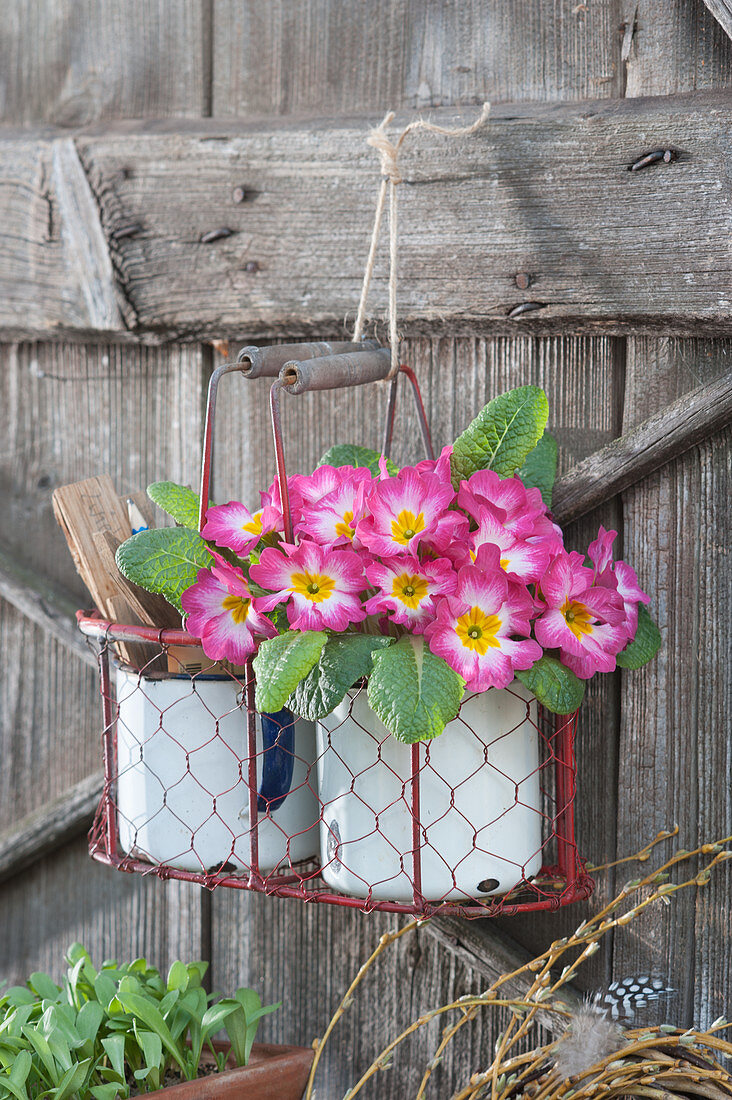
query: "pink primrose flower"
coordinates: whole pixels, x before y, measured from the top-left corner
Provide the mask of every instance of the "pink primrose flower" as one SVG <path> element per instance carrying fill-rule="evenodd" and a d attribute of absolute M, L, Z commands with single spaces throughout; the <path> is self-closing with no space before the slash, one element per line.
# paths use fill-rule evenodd
<path fill-rule="evenodd" d="M 480 547 L 487 544 L 498 548 L 500 566 L 507 574 L 513 574 L 525 584 L 538 582 L 547 568 L 550 558 L 549 548 L 543 540 L 534 543 L 517 538 L 515 534 L 501 522 L 499 511 L 488 505 L 484 505 L 479 508 L 476 518 L 478 525 L 477 530 L 470 535 L 470 544 L 473 557 L 477 554 Z"/>
<path fill-rule="evenodd" d="M 213 660 L 228 659 L 239 665 L 256 649 L 255 635 L 272 638 L 277 632 L 273 624 L 253 606 L 252 597 L 242 570 L 229 564 L 216 554 L 217 563 L 210 569 L 199 570 L 196 582 L 183 592 L 181 599 L 182 606 L 187 615 L 186 628 L 193 635 L 200 638 L 205 654 Z"/>
<path fill-rule="evenodd" d="M 628 641 L 633 640 L 637 631 L 638 615 L 638 604 L 642 602 L 646 604 L 650 603 L 650 598 L 640 587 L 637 575 L 630 565 L 621 560 L 613 562 L 612 555 L 612 545 L 617 535 L 616 531 L 606 531 L 601 525 L 597 539 L 589 545 L 588 554 L 595 568 L 595 584 L 618 592 L 623 602 L 628 632 Z"/>
<path fill-rule="evenodd" d="M 457 581 L 456 575 L 449 561 L 442 559 L 426 562 L 418 562 L 410 555 L 401 555 L 382 562 L 374 562 L 365 568 L 368 580 L 379 592 L 364 604 L 368 614 L 390 612 L 392 621 L 405 626 L 414 634 L 423 633 L 426 625 L 434 618 L 436 598 L 454 592 Z"/>
<path fill-rule="evenodd" d="M 478 522 L 482 506 L 489 505 L 505 527 L 519 539 L 534 542 L 545 542 L 552 557 L 563 548 L 563 536 L 560 528 L 551 521 L 539 490 L 535 488 L 527 488 L 519 478 L 501 478 L 492 470 L 481 470 L 475 472 L 468 480 L 462 482 L 458 495 L 458 505 Z"/>
<path fill-rule="evenodd" d="M 307 537 L 320 544 L 333 546 L 346 545 L 354 541 L 356 525 L 364 515 L 364 497 L 371 481 L 369 474 L 369 480 L 347 477 L 334 489 L 314 504 L 305 504 L 302 509 L 298 529 L 298 535 Z"/>
<path fill-rule="evenodd" d="M 278 518 L 278 523 L 275 529 L 279 531 L 284 531 L 284 518 L 278 478 L 275 478 L 267 490 L 260 491 L 260 497 L 263 510 L 269 508 L 274 510 Z M 293 523 L 293 528 L 297 526 L 303 501 L 297 485 L 297 477 L 287 477 L 287 483 L 290 507 Z"/>
<path fill-rule="evenodd" d="M 451 467 L 450 463 L 453 447 L 452 443 L 444 447 L 437 459 L 423 459 L 412 468 L 420 475 L 427 473 L 434 473 L 442 483 L 451 483 Z"/>
<path fill-rule="evenodd" d="M 616 668 L 616 655 L 628 642 L 628 626 L 622 599 L 615 590 L 594 583 L 594 571 L 584 566 L 582 554 L 572 552 L 562 554 L 553 560 L 540 582 L 541 595 L 547 609 L 534 623 L 535 637 L 544 648 L 559 648 L 561 661 L 583 679 L 589 679 L 596 671 L 609 672 Z"/>
<path fill-rule="evenodd" d="M 481 552 L 481 566 L 464 566 L 459 570 L 456 593 L 439 601 L 435 620 L 426 627 L 425 634 L 431 650 L 443 658 L 465 680 L 467 691 L 484 691 L 491 687 L 504 688 L 514 679 L 515 670 L 530 668 L 542 655 L 541 646 L 528 637 L 534 604 L 525 586 L 510 579 L 500 568 L 497 557 L 498 551 L 491 548 L 488 554 Z"/>
<path fill-rule="evenodd" d="M 253 514 L 240 502 L 231 502 L 224 505 L 210 507 L 206 515 L 206 523 L 202 532 L 203 537 L 231 550 L 244 557 L 260 540 L 264 534 L 280 529 L 281 515 L 274 507 L 267 505 Z"/>
<path fill-rule="evenodd" d="M 288 601 L 287 614 L 291 627 L 302 631 L 329 629 L 337 631 L 345 630 L 349 624 L 360 622 L 367 616 L 359 597 L 366 585 L 362 562 L 356 553 L 348 549 L 326 549 L 308 540 L 295 547 L 285 543 L 279 548 L 268 548 L 263 551 L 258 564 L 251 566 L 250 574 L 253 581 L 272 592 L 269 596 L 256 598 L 256 605 L 259 611 L 270 610 L 283 601 Z"/>
<path fill-rule="evenodd" d="M 366 516 L 357 524 L 356 533 L 361 543 L 371 552 L 381 558 L 410 553 L 416 556 L 420 543 L 427 540 L 438 549 L 452 539 L 452 532 L 459 530 L 464 518 L 457 512 L 445 511 L 454 498 L 453 486 L 442 482 L 436 473 L 419 474 L 412 467 L 404 467 L 396 477 L 389 477 L 375 481 L 366 499 Z"/>

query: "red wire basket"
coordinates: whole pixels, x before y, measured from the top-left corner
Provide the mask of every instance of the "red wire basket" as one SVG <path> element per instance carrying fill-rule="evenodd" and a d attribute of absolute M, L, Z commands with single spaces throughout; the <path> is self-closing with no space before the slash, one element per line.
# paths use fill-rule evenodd
<path fill-rule="evenodd" d="M 573 745 L 576 718 L 544 714 L 521 684 L 464 698 L 458 717 L 435 740 L 406 746 L 391 736 L 369 709 L 364 684 L 356 684 L 333 714 L 315 724 L 283 711 L 261 715 L 255 707 L 252 662 L 238 670 L 204 658 L 197 639 L 183 631 L 110 623 L 93 613 L 78 613 L 81 632 L 98 644 L 103 715 L 104 790 L 89 840 L 93 858 L 123 870 L 186 880 L 211 888 L 225 886 L 314 902 L 427 916 L 439 912 L 478 917 L 554 908 L 589 896 L 594 886 L 578 853 L 574 833 L 576 770 Z M 208 501 L 216 394 L 219 377 L 240 364 L 219 367 L 211 380 L 200 499 Z M 278 396 L 287 383 L 278 378 L 271 388 L 278 480 L 287 487 Z M 400 367 L 412 387 L 428 455 L 432 448 L 417 381 L 409 368 Z M 391 384 L 383 453 L 389 453 L 398 377 Z"/>

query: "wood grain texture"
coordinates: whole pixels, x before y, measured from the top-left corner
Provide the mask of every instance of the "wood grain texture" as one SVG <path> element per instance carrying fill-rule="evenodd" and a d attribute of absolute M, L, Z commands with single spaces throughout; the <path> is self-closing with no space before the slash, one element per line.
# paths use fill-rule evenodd
<path fill-rule="evenodd" d="M 624 556 L 635 564 L 657 608 L 664 644 L 656 660 L 641 672 L 623 674 L 618 821 L 618 854 L 626 854 L 652 835 L 658 822 L 680 824 L 680 844 L 691 847 L 696 838 L 730 834 L 729 794 L 730 724 L 728 661 L 732 580 L 729 568 L 729 431 L 717 434 L 624 495 Z M 729 906 L 729 872 L 725 867 L 696 898 L 691 892 L 677 899 L 672 908 L 653 911 L 616 942 L 613 972 L 615 978 L 651 964 L 680 990 L 669 1011 L 678 1020 L 703 1026 L 725 1011 L 732 995 L 732 966 L 726 929 Z M 674 0 L 661 4 L 640 0 L 635 38 L 628 62 L 627 95 L 675 93 L 701 87 L 729 88 L 732 77 L 732 44 L 704 4 Z M 629 339 L 624 430 L 683 394 L 728 372 L 730 350 L 728 341 Z"/>
<path fill-rule="evenodd" d="M 100 474 L 109 474 L 120 492 L 142 489 L 153 480 L 169 479 L 196 486 L 199 478 L 204 374 L 201 349 L 173 347 L 157 350 L 129 347 L 30 345 L 0 346 L 0 490 L 3 496 L 3 548 L 27 569 L 37 570 L 85 606 L 89 601 L 52 512 L 51 495 L 54 488 Z M 162 513 L 157 514 L 156 523 L 162 523 Z"/>
<path fill-rule="evenodd" d="M 213 115 L 219 117 L 315 113 L 319 114 L 433 108 L 441 105 L 507 101 L 595 98 L 620 94 L 620 19 L 617 0 L 595 0 L 590 4 L 578 4 L 573 0 L 492 0 L 373 0 L 366 4 L 344 4 L 336 0 L 301 0 L 296 6 L 284 0 L 214 0 Z"/>
<path fill-rule="evenodd" d="M 728 426 L 732 418 L 732 369 L 720 377 L 681 396 L 598 452 L 593 453 L 557 481 L 553 498 L 553 513 L 560 524 L 568 522 L 644 478 L 669 461 Z"/>
<path fill-rule="evenodd" d="M 402 160 L 399 314 L 403 332 L 550 331 L 559 327 L 616 332 L 705 328 L 707 332 L 729 331 L 732 311 L 725 287 L 730 272 L 729 129 L 732 107 L 727 96 L 704 92 L 692 97 L 590 102 L 575 106 L 498 105 L 484 130 L 459 140 L 424 134 L 405 144 Z M 372 222 L 377 176 L 373 151 L 365 145 L 366 120 L 283 126 L 201 123 L 191 132 L 142 125 L 74 137 L 86 182 L 77 178 L 75 217 L 92 191 L 98 210 L 88 211 L 94 227 L 66 229 L 52 174 L 55 139 L 6 136 L 0 143 L 0 165 L 13 163 L 13 183 L 3 191 L 1 211 L 20 229 L 0 246 L 0 326 L 7 335 L 109 332 L 113 300 L 122 302 L 119 335 L 172 336 L 341 334 L 344 317 L 356 306 Z M 372 283 L 371 316 L 381 319 L 386 301 L 386 264 L 383 250 Z M 678 149 L 678 159 L 629 173 L 628 167 L 650 149 Z M 87 237 L 97 242 L 86 280 L 71 277 L 89 248 Z M 530 288 L 521 291 L 514 282 L 518 272 L 530 275 Z M 455 111 L 435 111 L 434 121 L 456 121 Z M 106 260 L 97 229 L 97 214 L 110 251 Z M 104 291 L 97 289 L 101 271 L 114 270 Z M 250 199 L 236 204 L 231 196 L 239 185 Z M 512 310 L 529 302 L 535 308 L 511 317 Z"/>
<path fill-rule="evenodd" d="M 208 66 L 205 47 L 208 32 L 207 5 L 196 0 L 126 0 L 110 4 L 102 0 L 5 0 L 0 38 L 0 119 L 25 126 L 38 122 L 71 127 L 102 119 L 177 116 L 198 117 L 206 113 Z"/>
<path fill-rule="evenodd" d="M 706 6 L 724 30 L 728 37 L 732 38 L 732 4 L 727 0 L 703 0 Z"/>
<path fill-rule="evenodd" d="M 637 0 L 623 0 L 626 19 L 636 6 L 635 26 L 626 67 L 626 96 L 664 95 L 695 89 L 729 87 L 732 82 L 732 44 L 723 29 L 701 0 Z"/>
<path fill-rule="evenodd" d="M 45 577 L 32 570 L 24 570 L 11 555 L 0 548 L 0 596 L 32 622 L 40 626 L 51 636 L 84 662 L 96 666 L 95 656 L 77 630 L 74 619 L 76 603 L 69 595 L 47 581 Z"/>
<path fill-rule="evenodd" d="M 40 859 L 51 854 L 89 828 L 102 793 L 103 785 L 103 775 L 100 771 L 89 776 L 34 813 L 28 815 L 0 834 L 0 882 L 30 867 Z"/>
<path fill-rule="evenodd" d="M 99 472 L 109 474 L 120 490 L 130 491 L 166 476 L 195 485 L 199 460 L 202 408 L 202 360 L 200 350 L 171 348 L 156 352 L 146 349 L 13 346 L 0 349 L 0 422 L 3 442 L 0 457 L 5 562 L 9 562 L 0 607 L 0 637 L 6 658 L 0 685 L 0 828 L 8 827 L 45 804 L 98 768 L 101 709 L 95 672 L 86 664 L 91 654 L 82 638 L 73 634 L 73 606 L 87 606 L 90 599 L 78 576 L 51 507 L 51 489 Z M 57 588 L 69 595 L 58 599 L 53 594 Z"/>
<path fill-rule="evenodd" d="M 380 935 L 397 927 L 397 919 L 384 914 L 363 915 L 331 906 L 310 907 L 280 899 L 220 890 L 213 894 L 214 946 L 214 974 L 217 987 L 228 988 L 241 981 L 257 989 L 265 1003 L 285 997 L 283 1010 L 262 1020 L 262 1041 L 309 1044 L 315 1036 L 322 1034 L 329 1019 L 362 962 L 377 945 Z M 391 946 L 365 979 L 331 1039 L 317 1077 L 317 1096 L 333 1100 L 340 1098 L 392 1037 L 425 1011 L 447 1000 L 486 988 L 485 978 L 469 970 L 422 929 Z M 483 1065 L 494 1040 L 507 1021 L 504 1011 L 488 1011 L 460 1033 L 434 1074 L 430 1087 L 433 1096 L 449 1096 L 460 1082 L 465 1084 L 477 1065 Z M 365 1094 L 381 1098 L 414 1096 L 424 1069 L 433 1056 L 446 1023 L 456 1019 L 452 1016 L 433 1021 L 396 1052 L 391 1070 L 377 1078 L 376 1087 Z M 249 935 L 241 936 L 245 920 Z"/>
<path fill-rule="evenodd" d="M 4 932 L 0 946 L 0 973 L 11 982 L 24 982 L 32 970 L 46 970 L 58 981 L 65 969 L 63 954 L 73 942 L 83 942 L 98 966 L 105 957 L 128 961 L 143 956 L 165 973 L 177 956 L 188 961 L 202 957 L 200 887 L 122 874 L 89 860 L 85 839 L 79 839 L 35 864 L 29 871 L 3 886 L 0 896 L 0 919 Z"/>
<path fill-rule="evenodd" d="M 618 844 L 620 853 L 635 849 L 659 829 L 679 823 L 681 847 L 732 833 L 729 788 L 729 761 L 732 744 L 729 662 L 732 614 L 732 574 L 728 557 L 732 531 L 729 508 L 731 490 L 729 459 L 732 434 L 728 429 L 716 433 L 624 495 L 624 556 L 639 571 L 663 635 L 663 648 L 655 660 L 638 672 L 623 674 L 623 712 L 621 732 Z M 718 923 L 728 904 L 728 878 L 723 871 L 697 898 L 692 890 L 674 900 L 673 907 L 650 910 L 616 945 L 614 964 L 616 976 L 660 965 L 670 984 L 679 990 L 674 1006 L 674 1017 L 685 1023 L 708 1023 L 724 1010 L 719 1006 L 728 997 L 732 979 L 728 946 L 720 940 Z M 732 346 L 728 342 L 636 340 L 630 345 L 626 378 L 625 427 L 629 427 L 703 379 L 726 375 Z"/>

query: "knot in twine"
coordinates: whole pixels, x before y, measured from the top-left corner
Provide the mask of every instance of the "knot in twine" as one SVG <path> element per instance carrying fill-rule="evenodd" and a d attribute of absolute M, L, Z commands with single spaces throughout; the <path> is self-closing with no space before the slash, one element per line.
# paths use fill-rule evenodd
<path fill-rule="evenodd" d="M 394 184 L 402 183 L 402 178 L 399 172 L 398 163 L 399 150 L 401 143 L 409 129 L 407 126 L 395 144 L 386 135 L 386 128 L 395 117 L 394 112 L 389 112 L 379 126 L 372 128 L 367 138 L 367 144 L 375 148 L 379 154 L 381 163 L 382 177 Z"/>
<path fill-rule="evenodd" d="M 419 118 L 408 124 L 394 142 L 387 136 L 386 129 L 395 117 L 394 112 L 388 112 L 378 127 L 372 128 L 366 140 L 379 154 L 382 178 L 377 203 L 373 229 L 353 338 L 354 342 L 360 341 L 362 337 L 368 296 L 374 265 L 387 191 L 389 191 L 390 254 L 389 271 L 389 301 L 388 310 L 391 365 L 387 380 L 395 377 L 399 368 L 399 340 L 397 328 L 397 262 L 398 258 L 397 187 L 403 180 L 399 170 L 398 160 L 401 147 L 407 135 L 418 129 L 451 137 L 468 136 L 483 126 L 489 116 L 490 104 L 486 102 L 482 107 L 479 117 L 472 125 L 447 129 Z"/>

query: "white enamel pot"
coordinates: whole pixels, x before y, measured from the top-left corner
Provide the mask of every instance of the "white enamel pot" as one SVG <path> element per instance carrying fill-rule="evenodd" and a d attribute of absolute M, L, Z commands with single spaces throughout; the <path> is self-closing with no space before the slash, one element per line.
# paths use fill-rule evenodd
<path fill-rule="evenodd" d="M 542 862 L 542 821 L 536 700 L 517 680 L 508 688 L 464 697 L 459 716 L 436 738 L 420 745 L 419 796 L 421 895 L 430 901 L 466 899 L 504 893 L 538 873 Z M 412 747 L 393 738 L 368 705 L 366 690 L 351 691 L 335 711 L 318 723 L 318 786 L 322 806 L 320 831 L 322 876 L 329 885 L 349 895 L 408 903 L 413 897 Z"/>
<path fill-rule="evenodd" d="M 118 668 L 117 673 L 117 813 L 120 842 L 124 851 L 156 863 L 196 872 L 215 870 L 223 864 L 238 870 L 251 867 L 249 789 L 247 783 L 249 759 L 246 707 L 240 707 L 241 685 L 227 677 L 172 677 L 154 680 Z M 272 716 L 257 717 L 258 859 L 260 871 L 286 870 L 291 863 L 316 855 L 318 844 L 314 725 L 281 712 Z"/>

